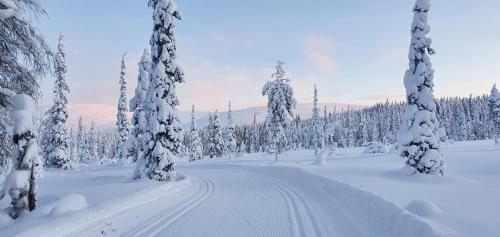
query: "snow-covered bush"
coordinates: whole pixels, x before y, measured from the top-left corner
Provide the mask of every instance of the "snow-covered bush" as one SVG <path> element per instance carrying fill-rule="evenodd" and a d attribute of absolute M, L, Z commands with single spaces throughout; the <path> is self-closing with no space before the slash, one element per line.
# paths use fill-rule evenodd
<path fill-rule="evenodd" d="M 387 153 L 387 149 L 386 146 L 379 142 L 369 142 L 365 147 L 365 148 L 363 152 L 365 154 L 372 154 L 383 153 Z"/>

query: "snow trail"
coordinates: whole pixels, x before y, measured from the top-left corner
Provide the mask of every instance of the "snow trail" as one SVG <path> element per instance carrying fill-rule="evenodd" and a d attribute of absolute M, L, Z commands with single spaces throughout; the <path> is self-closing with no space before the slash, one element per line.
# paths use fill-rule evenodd
<path fill-rule="evenodd" d="M 347 236 L 447 236 L 435 232 L 431 226 L 421 219 L 399 208 L 395 205 L 379 197 L 351 186 L 324 179 L 301 170 L 287 167 L 273 167 L 220 164 L 190 164 L 188 165 L 179 165 L 177 170 L 191 179 L 190 186 L 182 192 L 175 193 L 158 201 L 153 205 L 147 205 L 129 210 L 111 218 L 101 221 L 101 224 L 84 233 L 78 233 L 77 236 L 93 236 L 102 233 L 107 224 L 113 226 L 113 231 L 105 230 L 106 236 L 264 236 L 336 236 L 340 237 Z M 135 215 L 141 221 L 130 221 Z"/>
<path fill-rule="evenodd" d="M 154 217 L 158 219 L 157 220 L 142 226 L 140 229 L 137 229 L 131 233 L 127 233 L 122 236 L 126 236 L 136 237 L 143 236 L 155 236 L 167 228 L 180 218 L 205 200 L 209 197 L 214 193 L 215 187 L 214 183 L 210 179 L 201 177 L 201 182 L 198 183 L 198 187 L 195 193 L 186 196 L 186 198 L 181 201 L 177 204 L 165 210 L 160 217 Z"/>

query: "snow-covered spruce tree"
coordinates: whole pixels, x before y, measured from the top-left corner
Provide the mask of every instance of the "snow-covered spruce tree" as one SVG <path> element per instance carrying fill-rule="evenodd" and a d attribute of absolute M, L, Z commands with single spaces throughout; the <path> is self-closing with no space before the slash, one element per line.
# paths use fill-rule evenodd
<path fill-rule="evenodd" d="M 144 49 L 143 54 L 139 63 L 138 62 L 139 74 L 137 80 L 137 86 L 135 90 L 135 96 L 131 99 L 129 104 L 130 110 L 133 114 L 131 121 L 132 125 L 131 133 L 132 137 L 130 143 L 133 159 L 135 161 L 137 161 L 138 157 L 143 157 L 143 143 L 142 139 L 144 135 L 144 131 L 146 127 L 146 113 L 145 109 L 146 105 L 146 97 L 150 79 L 151 59 L 151 54 L 149 49 Z"/>
<path fill-rule="evenodd" d="M 87 140 L 88 144 L 87 148 L 88 150 L 87 152 L 91 158 L 92 161 L 99 159 L 98 148 L 99 142 L 95 125 L 95 122 L 92 121 Z"/>
<path fill-rule="evenodd" d="M 414 14 L 415 14 L 411 28 L 411 42 L 409 56 L 409 69 L 405 72 L 404 83 L 406 88 L 407 100 L 407 104 L 405 110 L 404 123 L 399 133 L 398 138 L 400 154 L 406 161 L 406 165 L 410 174 L 418 173 L 438 175 L 443 175 L 445 170 L 445 164 L 440 149 L 440 136 L 441 130 L 435 113 L 436 109 L 433 93 L 433 71 L 429 56 L 435 53 L 431 46 L 431 39 L 425 36 L 431 30 L 427 23 L 430 6 L 430 0 L 417 0 L 413 9 Z"/>
<path fill-rule="evenodd" d="M 211 158 L 218 157 L 222 157 L 224 154 L 224 146 L 223 127 L 218 117 L 218 113 L 216 110 L 212 116 L 211 114 L 211 122 L 208 133 L 209 137 L 208 138 L 208 153 L 210 157 Z"/>
<path fill-rule="evenodd" d="M 41 160 L 38 154 L 38 147 L 34 130 L 34 125 L 33 121 L 35 108 L 34 102 L 31 96 L 24 94 L 20 94 L 12 97 L 13 105 L 13 111 L 11 115 L 14 122 L 13 133 L 13 141 L 15 148 L 13 152 L 14 161 L 12 169 L 4 184 L 3 189 L 0 194 L 0 200 L 8 192 L 11 198 L 12 209 L 9 212 L 14 219 L 20 216 L 25 212 L 34 210 L 36 208 L 37 194 L 37 180 L 40 174 L 41 168 Z"/>
<path fill-rule="evenodd" d="M 12 125 L 10 119 L 11 104 L 9 98 L 16 94 L 26 94 L 37 100 L 39 94 L 39 78 L 46 75 L 50 67 L 51 55 L 50 49 L 37 29 L 31 23 L 30 19 L 46 14 L 38 0 L 18 0 L 16 1 L 0 1 L 0 67 L 0 138 L 0 177 L 5 176 L 5 172 L 10 169 L 13 144 L 12 143 L 12 134 L 9 130 Z M 26 18 L 22 15 L 28 15 L 31 17 Z"/>
<path fill-rule="evenodd" d="M 80 163 L 84 163 L 85 159 L 86 160 L 84 156 L 85 152 L 85 141 L 86 131 L 85 126 L 83 122 L 83 118 L 81 117 L 79 117 L 77 128 L 76 143 L 76 160 Z"/>
<path fill-rule="evenodd" d="M 490 95 L 488 99 L 489 103 L 489 111 L 491 120 L 493 121 L 494 127 L 493 131 L 494 131 L 495 144 L 500 144 L 500 137 L 499 139 L 500 133 L 500 94 L 497 88 L 496 89 L 496 84 L 494 84 L 491 90 L 491 91 Z"/>
<path fill-rule="evenodd" d="M 285 71 L 283 67 L 284 62 L 278 61 L 276 67 L 276 71 L 271 77 L 275 79 L 266 83 L 263 88 L 262 94 L 268 97 L 268 101 L 267 108 L 268 110 L 265 122 L 268 146 L 274 148 L 275 158 L 276 162 L 278 159 L 278 155 L 282 153 L 286 147 L 287 141 L 286 132 L 291 120 L 294 116 L 294 110 L 296 106 L 296 102 L 293 91 L 289 84 L 289 79 L 285 78 Z"/>
<path fill-rule="evenodd" d="M 225 152 L 228 158 L 232 159 L 237 152 L 237 143 L 236 136 L 235 131 L 236 133 L 236 128 L 234 120 L 232 116 L 231 103 L 229 102 L 228 106 L 227 121 L 228 123 L 226 127 L 224 145 L 225 143 Z"/>
<path fill-rule="evenodd" d="M 324 138 L 323 121 L 320 116 L 320 110 L 318 106 L 318 94 L 316 85 L 314 85 L 314 96 L 313 101 L 312 120 L 311 118 L 312 125 L 311 130 L 312 128 L 312 148 L 313 146 L 315 156 L 318 157 L 319 155 L 319 150 L 323 148 L 324 146 Z"/>
<path fill-rule="evenodd" d="M 124 54 L 121 61 L 121 70 L 119 83 L 120 85 L 120 95 L 118 104 L 117 109 L 117 120 L 116 124 L 117 128 L 117 145 L 115 154 L 115 158 L 124 164 L 128 164 L 131 158 L 130 145 L 129 147 L 128 139 L 130 130 L 130 126 L 127 115 L 127 102 L 126 89 L 127 83 L 125 79 L 125 73 L 126 68 L 125 61 L 126 54 Z"/>
<path fill-rule="evenodd" d="M 48 140 L 48 144 L 46 144 L 48 151 L 46 159 L 46 164 L 48 167 L 52 167 L 64 169 L 71 169 L 70 148 L 70 139 L 66 125 L 66 122 L 68 118 L 68 113 L 67 106 L 68 102 L 67 95 L 69 91 L 69 88 L 66 82 L 66 74 L 67 70 L 65 58 L 66 56 L 64 45 L 64 35 L 61 33 L 59 37 L 58 50 L 55 59 L 55 80 L 53 94 L 54 92 L 54 101 L 52 106 L 48 112 L 48 127 L 46 136 Z"/>
<path fill-rule="evenodd" d="M 191 128 L 189 136 L 189 161 L 192 161 L 199 160 L 203 159 L 203 151 L 202 142 L 200 136 L 199 131 L 196 124 L 195 113 L 195 107 L 193 104 L 192 109 L 192 111 Z"/>
<path fill-rule="evenodd" d="M 184 82 L 184 74 L 181 68 L 177 65 L 176 60 L 177 56 L 174 30 L 177 20 L 181 20 L 181 14 L 174 0 L 150 0 L 149 4 L 154 10 L 153 16 L 154 24 L 153 33 L 150 41 L 151 45 L 152 60 L 151 79 L 146 99 L 147 110 L 146 112 L 147 124 L 144 139 L 144 162 L 139 162 L 136 176 L 141 177 L 145 176 L 151 179 L 161 181 L 167 181 L 175 179 L 174 157 L 179 153 L 181 147 L 182 137 L 182 126 L 177 114 L 177 107 L 179 103 L 175 90 L 176 84 Z"/>

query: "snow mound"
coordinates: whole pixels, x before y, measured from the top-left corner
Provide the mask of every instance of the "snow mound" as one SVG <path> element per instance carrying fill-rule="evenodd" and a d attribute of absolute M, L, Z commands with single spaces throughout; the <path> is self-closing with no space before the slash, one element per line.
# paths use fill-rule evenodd
<path fill-rule="evenodd" d="M 412 202 L 411 202 L 406 206 L 406 210 L 407 210 L 419 216 L 424 217 L 434 217 L 439 215 L 444 212 L 434 203 L 430 201 L 422 200 L 416 200 Z"/>
<path fill-rule="evenodd" d="M 378 142 L 374 141 L 367 144 L 365 150 L 362 152 L 365 154 L 376 154 L 387 153 L 387 148 L 382 144 Z"/>
<path fill-rule="evenodd" d="M 66 195 L 54 202 L 54 206 L 48 215 L 53 216 L 57 216 L 73 211 L 81 210 L 87 207 L 87 200 L 83 195 L 77 193 Z"/>
<path fill-rule="evenodd" d="M 4 210 L 0 209 L 0 227 L 7 226 L 11 224 L 13 220 L 11 218 Z"/>

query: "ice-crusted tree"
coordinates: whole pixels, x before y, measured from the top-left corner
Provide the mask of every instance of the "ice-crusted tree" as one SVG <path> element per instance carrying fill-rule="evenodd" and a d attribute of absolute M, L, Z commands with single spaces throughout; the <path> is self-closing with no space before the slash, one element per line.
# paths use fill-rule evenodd
<path fill-rule="evenodd" d="M 66 63 L 66 54 L 64 46 L 64 35 L 61 33 L 59 37 L 58 50 L 56 55 L 54 68 L 55 76 L 54 88 L 53 92 L 54 94 L 53 104 L 47 113 L 48 117 L 47 120 L 47 130 L 45 135 L 47 142 L 45 145 L 47 150 L 46 166 L 64 169 L 70 169 L 72 165 L 70 157 L 70 139 L 66 125 L 68 117 L 68 108 L 67 110 L 69 88 L 66 82 L 66 74 L 67 70 Z"/>
<path fill-rule="evenodd" d="M 120 84 L 120 93 L 119 100 L 117 108 L 117 120 L 116 124 L 117 128 L 117 145 L 115 154 L 115 158 L 126 165 L 132 157 L 131 156 L 130 147 L 128 141 L 130 130 L 130 126 L 127 115 L 127 98 L 126 93 L 127 87 L 127 83 L 125 79 L 126 69 L 125 60 L 126 54 L 124 54 L 121 61 L 121 68 L 119 84 Z"/>
<path fill-rule="evenodd" d="M 193 104 L 192 109 L 192 113 L 191 126 L 189 140 L 189 161 L 192 161 L 199 160 L 203 159 L 203 149 L 202 142 L 196 122 L 195 113 L 195 107 Z"/>
<path fill-rule="evenodd" d="M 435 53 L 431 46 L 431 39 L 425 36 L 430 32 L 430 27 L 427 22 L 430 8 L 430 0 L 417 0 L 413 8 L 414 15 L 413 22 L 411 26 L 411 42 L 409 54 L 409 68 L 405 74 L 404 80 L 407 102 L 404 117 L 404 123 L 399 133 L 398 138 L 400 154 L 406 161 L 406 166 L 411 174 L 418 173 L 438 175 L 443 175 L 445 170 L 445 165 L 440 148 L 440 139 L 442 131 L 436 116 L 436 107 L 433 94 L 433 72 L 430 56 Z"/>
<path fill-rule="evenodd" d="M 176 83 L 180 83 L 184 82 L 184 74 L 182 68 L 176 64 L 176 43 L 174 31 L 177 20 L 181 20 L 181 14 L 174 0 L 150 0 L 149 4 L 154 10 L 153 16 L 154 24 L 153 33 L 150 42 L 151 46 L 152 60 L 151 79 L 146 98 L 147 112 L 146 111 L 147 123 L 144 140 L 145 147 L 144 162 L 139 162 L 137 175 L 138 177 L 146 176 L 151 179 L 162 181 L 167 181 L 175 179 L 174 157 L 180 152 L 181 144 L 183 139 L 182 126 L 177 113 L 177 106 L 180 104 L 176 94 Z"/>
<path fill-rule="evenodd" d="M 13 132 L 13 141 L 15 149 L 13 151 L 13 166 L 4 184 L 3 190 L 0 193 L 0 199 L 2 199 L 8 191 L 9 196 L 10 194 L 12 207 L 9 212 L 12 217 L 16 218 L 27 212 L 36 209 L 37 193 L 37 180 L 41 171 L 41 160 L 38 153 L 38 147 L 35 134 L 33 121 L 35 108 L 34 102 L 31 96 L 24 94 L 20 94 L 12 97 L 13 107 L 13 111 L 11 116 L 14 123 Z"/>
<path fill-rule="evenodd" d="M 218 157 L 222 157 L 224 153 L 224 146 L 223 127 L 218 117 L 218 113 L 216 110 L 213 115 L 210 115 L 210 124 L 208 130 L 208 154 L 211 158 Z"/>
<path fill-rule="evenodd" d="M 81 118 L 80 116 L 79 118 L 77 127 L 76 142 L 76 159 L 81 163 L 85 160 L 84 156 L 85 148 L 85 141 L 86 131 L 82 116 Z"/>
<path fill-rule="evenodd" d="M 496 84 L 494 84 L 491 90 L 490 97 L 489 95 L 488 101 L 490 117 L 493 122 L 494 126 L 494 130 L 493 128 L 495 139 L 495 144 L 500 144 L 500 137 L 499 139 L 500 133 L 500 94 L 497 88 L 496 89 Z"/>
<path fill-rule="evenodd" d="M 137 80 L 137 86 L 135 90 L 135 95 L 130 101 L 129 105 L 130 109 L 133 113 L 131 121 L 132 126 L 131 133 L 132 137 L 130 143 L 132 152 L 133 160 L 137 161 L 138 157 L 143 157 L 143 142 L 144 132 L 146 128 L 146 97 L 150 79 L 151 59 L 151 54 L 149 49 L 144 49 L 143 54 L 139 63 L 138 62 L 139 74 Z"/>
<path fill-rule="evenodd" d="M 312 148 L 313 146 L 315 156 L 318 157 L 319 155 L 319 150 L 323 148 L 324 146 L 324 136 L 323 121 L 320 116 L 320 110 L 318 106 L 318 94 L 316 85 L 314 85 L 314 91 L 313 104 L 312 117 L 311 121 L 312 123 L 311 127 L 312 131 Z"/>
<path fill-rule="evenodd" d="M 234 120 L 232 116 L 231 104 L 230 100 L 228 105 L 227 120 L 227 124 L 225 134 L 225 142 L 224 140 L 226 154 L 230 159 L 234 157 L 234 156 L 237 152 L 237 143 L 236 136 L 235 131 L 236 133 L 236 128 Z"/>
<path fill-rule="evenodd" d="M 278 159 L 278 155 L 283 152 L 287 144 L 287 139 L 286 132 L 291 120 L 294 116 L 294 110 L 296 106 L 296 99 L 295 101 L 293 90 L 289 84 L 289 79 L 284 77 L 286 73 L 283 67 L 283 61 L 277 61 L 276 70 L 272 75 L 273 80 L 266 83 L 263 88 L 262 94 L 268 97 L 267 114 L 265 122 L 265 126 L 267 137 L 268 147 L 272 147 L 274 150 L 276 162 Z"/>
<path fill-rule="evenodd" d="M 259 132 L 259 127 L 257 123 L 257 113 L 255 113 L 253 117 L 253 121 L 251 129 L 250 140 L 249 142 L 250 152 L 258 152 L 260 151 Z"/>
<path fill-rule="evenodd" d="M 96 129 L 95 122 L 92 121 L 91 126 L 89 130 L 87 142 L 88 143 L 87 148 L 88 149 L 87 152 L 91 158 L 91 162 L 92 161 L 99 159 L 98 149 L 99 143 L 99 142 Z"/>

